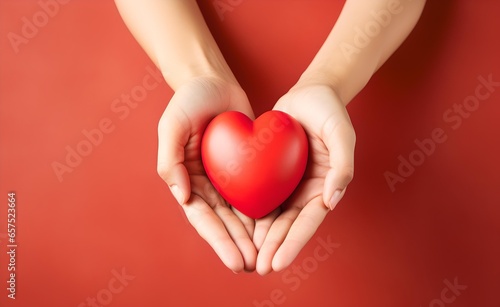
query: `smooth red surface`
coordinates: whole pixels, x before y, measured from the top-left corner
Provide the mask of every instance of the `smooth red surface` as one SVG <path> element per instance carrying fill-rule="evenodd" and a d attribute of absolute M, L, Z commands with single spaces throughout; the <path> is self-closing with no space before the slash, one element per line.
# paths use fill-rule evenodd
<path fill-rule="evenodd" d="M 498 87 L 454 130 L 442 115 L 474 93 L 481 75 L 500 81 L 499 0 L 429 0 L 421 20 L 412 35 L 348 107 L 357 134 L 355 176 L 341 203 L 327 218 L 290 268 L 263 278 L 255 274 L 234 274 L 225 268 L 215 254 L 190 225 L 156 172 L 157 122 L 173 93 L 163 82 L 147 92 L 147 96 L 131 108 L 121 98 L 139 89 L 153 65 L 126 29 L 111 0 L 71 0 L 15 53 L 6 35 L 21 32 L 24 17 L 30 18 L 41 9 L 37 0 L 0 0 L 0 281 L 5 288 L 7 278 L 5 237 L 8 191 L 17 191 L 18 219 L 18 296 L 15 302 L 6 298 L 6 289 L 0 291 L 0 306 L 78 306 L 88 298 L 105 295 L 116 270 L 135 276 L 121 292 L 113 294 L 110 306 L 258 306 L 273 299 L 282 306 L 416 307 L 438 306 L 447 281 L 468 285 L 448 307 L 500 306 L 500 265 L 500 162 L 500 92 Z M 219 18 L 211 0 L 200 2 L 211 28 L 258 115 L 271 109 L 275 101 L 295 82 L 321 44 L 340 11 L 343 1 L 245 0 Z M 418 148 L 414 141 L 430 138 L 434 129 L 442 128 L 448 138 L 392 192 L 383 175 L 386 171 L 397 172 L 399 155 L 406 159 Z M 59 181 L 52 168 L 53 161 L 64 163 L 68 145 L 73 149 L 86 138 L 81 131 L 96 129 L 108 117 L 115 129 L 105 134 L 100 144 Z M 328 247 L 327 239 L 338 245 Z"/>
<path fill-rule="evenodd" d="M 262 218 L 284 203 L 298 185 L 305 171 L 308 155 L 308 144 L 307 137 L 300 123 L 287 114 L 279 111 L 270 111 L 266 112 L 253 121 L 241 112 L 232 111 L 220 114 L 209 123 L 203 135 L 201 151 L 203 164 L 209 178 L 215 188 L 225 200 L 241 212 L 254 219 Z"/>

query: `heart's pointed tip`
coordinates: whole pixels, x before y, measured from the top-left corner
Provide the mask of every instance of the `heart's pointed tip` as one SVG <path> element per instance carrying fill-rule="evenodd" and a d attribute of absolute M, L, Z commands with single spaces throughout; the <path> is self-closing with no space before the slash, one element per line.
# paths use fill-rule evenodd
<path fill-rule="evenodd" d="M 242 212 L 242 213 L 250 218 L 255 220 L 263 218 L 267 216 L 276 209 L 270 210 L 272 211 L 262 213 L 262 212 L 258 213 L 252 212 L 247 213 L 249 214 Z"/>
<path fill-rule="evenodd" d="M 248 214 L 243 213 L 243 214 L 252 219 L 255 220 L 259 219 L 265 216 L 266 215 L 262 215 L 258 214 L 258 215 L 250 213 Z"/>

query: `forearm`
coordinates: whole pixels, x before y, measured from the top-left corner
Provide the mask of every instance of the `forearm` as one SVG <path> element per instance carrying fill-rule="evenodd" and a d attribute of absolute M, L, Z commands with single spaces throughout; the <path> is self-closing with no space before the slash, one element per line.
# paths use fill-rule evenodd
<path fill-rule="evenodd" d="M 402 43 L 413 29 L 419 18 L 426 0 L 347 0 L 345 5 L 334 27 L 316 56 L 301 77 L 297 85 L 306 84 L 324 84 L 332 87 L 342 100 L 346 104 L 364 87 L 371 77 Z"/>
<path fill-rule="evenodd" d="M 194 77 L 205 76 L 212 76 L 222 78 L 236 82 L 234 77 L 206 24 L 195 0 L 114 0 L 124 21 L 134 36 L 152 60 L 160 69 L 167 83 L 175 90 L 185 82 Z"/>

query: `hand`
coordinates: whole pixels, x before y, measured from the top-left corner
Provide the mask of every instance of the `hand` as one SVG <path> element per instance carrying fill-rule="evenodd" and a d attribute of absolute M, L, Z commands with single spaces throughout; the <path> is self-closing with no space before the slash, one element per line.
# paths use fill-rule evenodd
<path fill-rule="evenodd" d="M 253 235 L 253 220 L 240 213 L 228 205 L 225 201 L 215 190 L 206 175 L 201 160 L 201 141 L 204 130 L 211 119 L 223 112 L 233 110 L 239 111 L 254 119 L 251 107 L 245 94 L 238 84 L 213 77 L 197 77 L 180 86 L 176 91 L 160 120 L 158 130 L 159 141 L 158 158 L 158 173 L 168 185 L 172 193 L 183 209 L 189 221 L 202 238 L 206 240 L 227 267 L 236 272 L 244 270 L 251 271 L 255 270 L 256 250 L 251 239 Z"/>
<path fill-rule="evenodd" d="M 309 160 L 303 179 L 293 194 L 281 208 L 261 220 L 256 221 L 253 239 L 255 245 L 259 252 L 256 265 L 257 272 L 263 275 L 273 271 L 279 271 L 289 266 L 320 225 L 329 211 L 333 210 L 344 194 L 347 186 L 353 177 L 353 166 L 355 139 L 355 133 L 344 105 L 330 86 L 312 84 L 294 87 L 277 102 L 274 109 L 288 113 L 300 122 L 308 135 L 309 145 Z"/>

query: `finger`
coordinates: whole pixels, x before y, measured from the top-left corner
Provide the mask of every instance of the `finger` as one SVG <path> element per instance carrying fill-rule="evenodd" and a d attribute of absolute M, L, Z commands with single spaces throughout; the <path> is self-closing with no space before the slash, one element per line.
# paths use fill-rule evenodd
<path fill-rule="evenodd" d="M 266 275 L 272 271 L 272 260 L 277 250 L 284 240 L 292 224 L 300 212 L 300 208 L 296 207 L 290 207 L 285 209 L 272 224 L 258 253 L 256 267 L 257 272 L 261 275 Z"/>
<path fill-rule="evenodd" d="M 241 221 L 234 213 L 230 208 L 220 205 L 213 208 L 214 212 L 220 219 L 225 227 L 227 232 L 234 243 L 239 250 L 243 258 L 244 265 L 243 269 L 250 272 L 255 270 L 255 266 L 257 254 L 256 250 L 246 229 Z"/>
<path fill-rule="evenodd" d="M 231 207 L 231 208 L 233 212 L 239 219 L 245 228 L 250 238 L 252 238 L 254 234 L 255 225 L 255 221 L 251 218 L 245 215 L 238 210 L 234 207 Z"/>
<path fill-rule="evenodd" d="M 257 263 L 257 271 L 261 274 L 266 274 L 273 270 L 273 261 L 276 253 L 284 241 L 295 221 L 301 213 L 302 208 L 309 204 L 311 199 L 317 199 L 321 200 L 323 181 L 319 178 L 318 178 L 305 181 L 298 186 L 296 190 L 288 200 L 287 199 L 288 207 L 281 215 L 271 227 L 272 227 L 268 232 L 265 242 L 266 247 L 262 247 L 259 253 Z M 274 243 L 269 243 L 274 241 Z"/>
<path fill-rule="evenodd" d="M 234 272 L 241 272 L 244 268 L 244 261 L 239 249 L 231 237 L 222 221 L 212 209 L 209 205 L 204 202 L 199 196 L 194 195 L 186 205 L 181 205 L 189 221 L 198 233 L 212 248 L 224 264 L 227 267 Z"/>
<path fill-rule="evenodd" d="M 347 112 L 345 112 L 345 119 L 340 122 L 332 117 L 326 121 L 322 131 L 322 138 L 329 152 L 329 159 L 330 169 L 327 174 L 325 180 L 323 196 L 323 203 L 332 211 L 343 196 L 346 188 L 353 178 L 354 172 L 354 152 L 356 139 L 354 130 L 348 118 Z"/>
<path fill-rule="evenodd" d="M 259 251 L 274 220 L 278 217 L 281 212 L 281 207 L 279 207 L 266 216 L 262 218 L 255 221 L 255 227 L 253 235 L 253 242 L 257 250 L 258 251 Z"/>
<path fill-rule="evenodd" d="M 272 262 L 272 269 L 275 271 L 280 271 L 289 266 L 297 256 L 302 249 L 314 234 L 326 216 L 329 211 L 324 205 L 321 196 L 318 196 L 304 207 L 293 223 L 285 239 L 274 255 Z"/>
<path fill-rule="evenodd" d="M 206 176 L 202 175 L 195 175 L 191 177 L 192 193 L 203 200 L 211 209 L 222 223 L 226 232 L 232 240 L 243 258 L 244 266 L 243 268 L 247 271 L 252 271 L 255 269 L 256 255 L 256 251 L 251 241 L 251 237 L 248 232 L 244 224 L 222 197 L 215 189 Z M 245 222 L 253 225 L 253 220 L 240 213 Z M 249 225 L 249 227 L 252 227 L 251 231 L 253 231 L 253 226 Z"/>
<path fill-rule="evenodd" d="M 157 170 L 159 175 L 168 185 L 172 193 L 179 204 L 183 204 L 187 202 L 191 191 L 190 182 L 187 170 L 184 164 L 184 150 L 189 138 L 189 126 L 186 126 L 188 121 L 182 117 L 182 112 L 178 110 L 175 104 L 169 104 L 164 113 L 158 125 L 158 151 Z"/>

